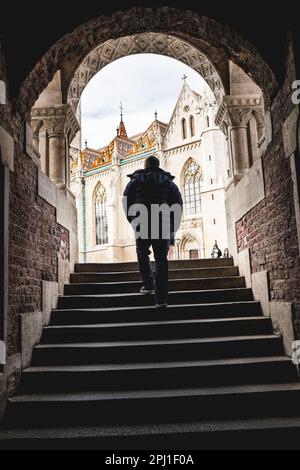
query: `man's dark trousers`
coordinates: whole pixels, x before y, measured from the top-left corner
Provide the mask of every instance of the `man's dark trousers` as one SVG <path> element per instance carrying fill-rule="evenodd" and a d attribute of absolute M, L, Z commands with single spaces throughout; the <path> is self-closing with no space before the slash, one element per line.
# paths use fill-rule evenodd
<path fill-rule="evenodd" d="M 156 294 L 156 303 L 160 305 L 167 303 L 168 293 L 168 254 L 170 246 L 170 241 L 162 239 L 152 240 L 139 238 L 136 241 L 137 254 L 139 266 L 144 286 L 148 290 L 155 290 Z M 156 266 L 155 285 L 154 282 L 153 273 L 149 256 L 151 253 L 149 249 L 152 245 Z"/>

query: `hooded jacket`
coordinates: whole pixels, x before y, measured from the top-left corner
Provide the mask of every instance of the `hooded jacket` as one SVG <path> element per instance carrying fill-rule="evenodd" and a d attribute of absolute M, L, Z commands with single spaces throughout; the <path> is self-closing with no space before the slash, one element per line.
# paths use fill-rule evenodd
<path fill-rule="evenodd" d="M 151 206 L 156 204 L 160 206 L 166 204 L 171 208 L 176 203 L 182 214 L 182 209 L 183 203 L 181 194 L 177 186 L 173 181 L 175 177 L 158 167 L 153 167 L 139 170 L 128 176 L 130 180 L 124 192 L 123 199 L 123 207 L 127 218 L 130 223 L 132 223 L 136 217 L 130 216 L 128 213 L 132 205 L 139 204 L 146 206 L 149 214 L 149 237 L 150 239 L 151 215 Z M 171 238 L 172 242 L 175 234 L 175 232 L 179 229 L 180 221 L 174 224 L 174 216 L 169 219 L 165 219 L 170 226 Z"/>

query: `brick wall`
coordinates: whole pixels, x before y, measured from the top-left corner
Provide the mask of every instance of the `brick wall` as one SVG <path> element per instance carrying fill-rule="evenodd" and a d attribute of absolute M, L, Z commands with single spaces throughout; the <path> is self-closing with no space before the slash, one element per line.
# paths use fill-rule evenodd
<path fill-rule="evenodd" d="M 236 224 L 238 247 L 238 252 L 250 247 L 252 272 L 269 271 L 271 301 L 295 302 L 296 312 L 298 319 L 297 328 L 300 336 L 299 322 L 300 318 L 300 262 L 293 194 L 293 185 L 289 160 L 285 157 L 282 138 L 277 143 L 273 143 L 263 161 L 264 174 L 265 178 L 266 198 Z"/>
<path fill-rule="evenodd" d="M 41 281 L 45 280 L 57 282 L 58 266 L 58 254 L 64 258 L 68 257 L 69 243 L 69 236 L 68 231 L 56 223 L 56 210 L 37 195 L 37 167 L 32 160 L 22 150 L 20 143 L 22 139 L 22 129 L 15 123 L 16 146 L 15 155 L 15 172 L 10 174 L 9 230 L 10 234 L 9 249 L 9 295 L 8 328 L 8 354 L 12 355 L 20 350 L 19 337 L 19 329 L 20 325 L 18 314 L 40 311 L 42 298 Z"/>
<path fill-rule="evenodd" d="M 251 264 L 252 272 L 269 271 L 271 301 L 294 303 L 295 307 L 295 326 L 298 338 L 300 338 L 300 268 L 299 247 L 296 223 L 293 186 L 290 161 L 285 155 L 282 130 L 282 124 L 292 110 L 291 89 L 291 84 L 295 78 L 295 72 L 291 51 L 289 51 L 287 66 L 287 76 L 285 85 L 278 95 L 272 107 L 273 127 L 274 135 L 272 143 L 263 158 L 263 167 L 265 183 L 266 198 L 236 224 L 237 239 L 239 252 L 249 247 L 251 255 Z"/>

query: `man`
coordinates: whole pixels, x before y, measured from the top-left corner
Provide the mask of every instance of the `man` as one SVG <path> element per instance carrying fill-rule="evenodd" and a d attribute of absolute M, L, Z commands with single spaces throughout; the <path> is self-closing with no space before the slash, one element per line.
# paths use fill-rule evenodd
<path fill-rule="evenodd" d="M 183 201 L 179 190 L 173 181 L 174 177 L 160 168 L 159 159 L 154 156 L 149 156 L 145 162 L 145 169 L 137 171 L 130 176 L 130 181 L 125 190 L 123 198 L 123 205 L 127 219 L 133 227 L 135 232 L 137 256 L 143 284 L 141 294 L 155 294 L 157 308 L 166 308 L 168 295 L 168 254 L 171 243 L 175 244 L 175 233 L 179 229 L 182 213 Z M 149 256 L 150 252 L 149 247 L 152 245 L 156 266 L 155 284 Z"/>

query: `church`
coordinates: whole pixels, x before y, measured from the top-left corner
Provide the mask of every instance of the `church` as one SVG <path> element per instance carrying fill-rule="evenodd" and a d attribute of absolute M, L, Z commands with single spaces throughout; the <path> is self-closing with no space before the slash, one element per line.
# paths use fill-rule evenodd
<path fill-rule="evenodd" d="M 228 148 L 225 136 L 215 122 L 218 107 L 215 97 L 208 88 L 200 94 L 192 90 L 184 76 L 183 85 L 169 123 L 160 122 L 156 111 L 154 120 L 146 130 L 137 135 L 129 136 L 125 125 L 122 105 L 120 123 L 114 138 L 108 145 L 100 149 L 92 149 L 87 146 L 80 152 L 71 152 L 71 190 L 75 194 L 78 213 L 79 250 L 81 262 L 100 262 L 131 261 L 136 260 L 134 232 L 127 222 L 122 207 L 122 194 L 129 180 L 128 175 L 144 167 L 145 158 L 154 154 L 160 159 L 161 167 L 175 177 L 175 182 L 181 191 L 184 202 L 184 212 L 180 229 L 176 236 L 175 247 L 170 249 L 170 259 L 188 259 L 209 258 L 216 240 L 222 252 L 228 247 L 226 222 L 225 195 L 226 183 L 230 175 Z"/>

